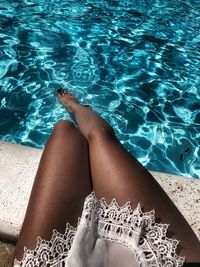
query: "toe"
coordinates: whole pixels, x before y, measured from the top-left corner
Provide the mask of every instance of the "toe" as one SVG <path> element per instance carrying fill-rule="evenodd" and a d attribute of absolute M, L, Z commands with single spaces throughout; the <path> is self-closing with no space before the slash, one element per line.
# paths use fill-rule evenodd
<path fill-rule="evenodd" d="M 56 93 L 57 97 L 61 95 L 62 93 L 62 89 L 60 88 L 56 90 Z"/>
<path fill-rule="evenodd" d="M 57 97 L 61 97 L 65 95 L 65 93 L 64 89 L 60 88 L 56 90 L 56 93 Z"/>
<path fill-rule="evenodd" d="M 55 91 L 58 93 L 62 93 L 63 89 L 61 88 L 59 88 Z"/>
<path fill-rule="evenodd" d="M 69 96 L 72 96 L 72 94 L 68 91 L 66 89 L 65 93 Z"/>

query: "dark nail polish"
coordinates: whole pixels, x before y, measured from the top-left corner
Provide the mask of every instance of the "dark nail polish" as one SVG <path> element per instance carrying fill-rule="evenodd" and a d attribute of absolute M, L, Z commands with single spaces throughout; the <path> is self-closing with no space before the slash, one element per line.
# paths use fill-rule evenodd
<path fill-rule="evenodd" d="M 60 88 L 56 90 L 58 91 L 56 92 L 60 93 L 64 90 L 61 88 Z"/>

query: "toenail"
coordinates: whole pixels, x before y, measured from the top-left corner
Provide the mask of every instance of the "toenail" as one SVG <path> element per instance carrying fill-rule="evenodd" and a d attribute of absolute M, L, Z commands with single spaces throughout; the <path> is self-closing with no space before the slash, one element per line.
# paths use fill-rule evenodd
<path fill-rule="evenodd" d="M 61 88 L 57 89 L 58 94 L 59 93 L 62 93 L 64 91 L 62 90 L 64 89 Z"/>

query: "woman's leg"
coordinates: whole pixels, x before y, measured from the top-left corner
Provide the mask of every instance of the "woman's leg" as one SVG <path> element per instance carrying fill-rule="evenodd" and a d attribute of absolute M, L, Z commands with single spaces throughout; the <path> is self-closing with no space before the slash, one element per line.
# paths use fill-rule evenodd
<path fill-rule="evenodd" d="M 182 248 L 180 255 L 185 256 L 187 261 L 191 262 L 200 261 L 200 243 L 190 227 L 184 218 L 160 186 L 152 176 L 131 154 L 126 151 L 117 139 L 111 126 L 99 116 L 92 111 L 79 104 L 76 98 L 69 93 L 63 93 L 63 91 L 58 91 L 58 98 L 68 110 L 75 118 L 81 131 L 88 141 L 89 145 L 90 164 L 92 181 L 95 192 L 98 198 L 104 197 L 108 202 L 115 198 L 117 199 L 118 203 L 123 204 L 129 200 L 135 208 L 139 201 L 146 212 L 147 211 L 155 209 L 157 217 L 161 218 L 161 222 L 164 223 L 170 224 L 169 231 L 175 233 L 175 238 L 181 241 Z"/>
<path fill-rule="evenodd" d="M 91 192 L 90 175 L 88 157 L 88 148 L 87 141 L 71 121 L 60 121 L 55 127 L 52 134 L 47 143 L 43 152 L 32 190 L 25 218 L 16 247 L 15 256 L 19 261 L 22 258 L 25 246 L 31 249 L 35 248 L 37 237 L 39 236 L 50 241 L 54 228 L 60 232 L 64 233 L 67 221 L 73 226 L 77 226 L 78 217 L 80 217 L 85 197 Z"/>

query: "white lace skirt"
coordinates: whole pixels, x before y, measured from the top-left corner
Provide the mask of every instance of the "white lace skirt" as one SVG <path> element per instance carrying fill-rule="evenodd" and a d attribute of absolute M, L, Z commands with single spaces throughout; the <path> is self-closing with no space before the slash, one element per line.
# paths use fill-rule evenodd
<path fill-rule="evenodd" d="M 98 200 L 93 191 L 85 200 L 83 212 L 77 228 L 74 228 L 68 224 L 66 226 L 66 232 L 62 234 L 55 230 L 50 241 L 43 240 L 39 236 L 35 250 L 29 250 L 25 248 L 23 260 L 19 262 L 15 259 L 14 267 L 22 266 L 25 267 L 48 266 L 65 267 L 137 267 L 141 266 L 150 267 L 177 267 L 182 266 L 184 262 L 184 258 L 177 256 L 176 252 L 176 248 L 178 244 L 177 240 L 166 237 L 168 225 L 155 223 L 155 213 L 153 210 L 145 213 L 141 210 L 139 203 L 135 210 L 132 209 L 129 201 L 124 206 L 120 207 L 117 203 L 115 199 L 108 205 L 104 199 Z"/>

